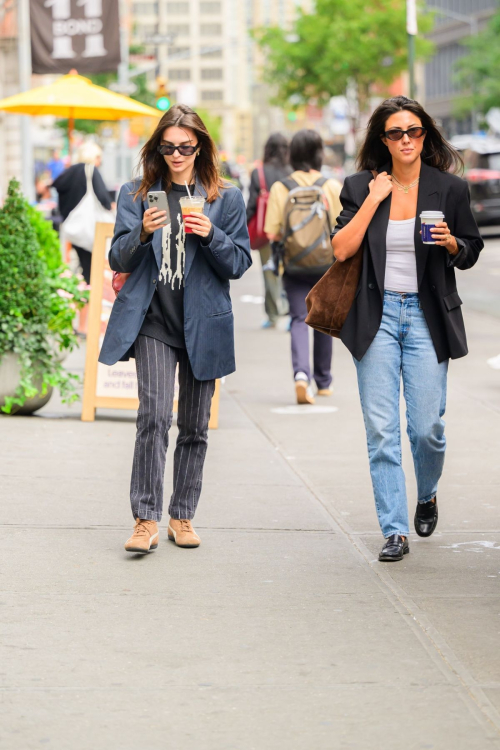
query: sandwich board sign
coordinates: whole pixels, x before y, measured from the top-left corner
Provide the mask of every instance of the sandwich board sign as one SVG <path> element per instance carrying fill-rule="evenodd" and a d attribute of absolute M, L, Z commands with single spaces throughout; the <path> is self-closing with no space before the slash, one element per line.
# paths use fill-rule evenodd
<path fill-rule="evenodd" d="M 82 414 L 81 421 L 94 421 L 97 408 L 137 411 L 139 405 L 136 367 L 133 359 L 110 366 L 98 362 L 98 358 L 115 298 L 112 282 L 113 273 L 109 265 L 108 258 L 114 227 L 109 223 L 97 223 L 92 256 L 89 310 Z M 218 415 L 220 395 L 220 380 L 217 379 L 213 398 L 209 427 L 215 430 L 218 426 Z M 176 379 L 174 402 L 174 412 L 177 411 L 178 391 L 178 384 Z"/>

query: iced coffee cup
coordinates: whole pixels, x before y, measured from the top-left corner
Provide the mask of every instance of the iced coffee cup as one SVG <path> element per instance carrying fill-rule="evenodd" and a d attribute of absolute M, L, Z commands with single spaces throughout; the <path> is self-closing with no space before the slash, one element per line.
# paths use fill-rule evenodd
<path fill-rule="evenodd" d="M 422 239 L 424 244 L 437 244 L 431 234 L 431 230 L 435 228 L 436 223 L 443 222 L 444 218 L 444 213 L 440 211 L 425 211 L 420 214 Z"/>
<path fill-rule="evenodd" d="M 180 198 L 180 202 L 182 217 L 184 224 L 187 217 L 197 214 L 202 213 L 203 211 L 205 200 L 203 197 L 198 196 L 189 198 L 188 196 Z M 193 230 L 185 225 L 185 230 L 186 234 L 193 233 Z"/>

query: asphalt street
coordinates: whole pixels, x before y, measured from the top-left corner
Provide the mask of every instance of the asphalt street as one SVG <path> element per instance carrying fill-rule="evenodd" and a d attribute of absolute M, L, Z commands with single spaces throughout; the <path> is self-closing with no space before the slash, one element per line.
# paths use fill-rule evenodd
<path fill-rule="evenodd" d="M 167 518 L 162 519 L 159 549 L 145 558 L 126 554 L 122 547 L 131 530 L 128 491 L 135 425 L 130 413 L 101 411 L 93 424 L 79 421 L 80 405 L 65 408 L 56 397 L 35 417 L 0 417 L 1 480 L 2 494 L 0 596 L 2 631 L 0 642 L 0 749 L 50 748 L 61 750 L 161 748 L 215 750 L 408 750 L 500 750 L 500 465 L 500 372 L 489 369 L 486 359 L 500 352 L 500 240 L 489 240 L 477 268 L 457 274 L 469 338 L 470 356 L 451 363 L 447 415 L 448 455 L 439 493 L 440 519 L 436 533 L 429 539 L 410 538 L 411 552 L 401 563 L 389 565 L 376 561 L 382 541 L 374 509 L 354 367 L 347 351 L 336 341 L 334 396 L 308 408 L 295 406 L 287 334 L 284 329 L 260 331 L 262 289 L 259 260 L 232 290 L 236 318 L 238 371 L 223 383 L 219 430 L 211 432 L 203 492 L 195 525 L 203 540 L 199 550 L 182 550 L 167 541 Z M 404 461 L 412 510 L 416 495 L 409 448 L 404 440 Z M 68 358 L 68 367 L 83 372 L 83 349 Z M 172 481 L 171 455 L 167 460 L 166 497 Z"/>

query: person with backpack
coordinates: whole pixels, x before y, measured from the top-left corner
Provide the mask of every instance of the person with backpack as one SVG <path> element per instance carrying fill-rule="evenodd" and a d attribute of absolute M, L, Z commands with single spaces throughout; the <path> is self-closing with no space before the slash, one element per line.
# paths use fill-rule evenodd
<path fill-rule="evenodd" d="M 334 260 L 330 239 L 331 229 L 341 211 L 340 197 L 341 185 L 336 180 L 324 178 L 320 172 L 323 158 L 323 140 L 315 130 L 304 129 L 295 134 L 290 145 L 290 161 L 294 172 L 288 177 L 277 182 L 271 187 L 264 229 L 270 241 L 277 244 L 284 268 L 283 283 L 290 307 L 291 323 L 291 352 L 297 402 L 301 404 L 314 404 L 314 397 L 311 386 L 311 380 L 316 382 L 318 396 L 331 396 L 332 337 L 314 330 L 313 368 L 311 376 L 309 340 L 309 329 L 305 322 L 307 312 L 305 299 L 310 290 L 330 267 Z"/>
<path fill-rule="evenodd" d="M 264 225 L 268 199 L 270 189 L 275 182 L 289 176 L 292 170 L 289 164 L 289 142 L 281 133 L 274 133 L 269 136 L 264 148 L 263 164 L 254 170 L 251 175 L 249 198 L 247 205 L 247 219 L 252 249 L 259 250 L 263 271 L 265 295 L 264 307 L 267 318 L 262 325 L 263 329 L 275 328 L 279 315 L 286 315 L 288 311 L 286 301 L 283 295 L 281 278 L 267 267 L 271 258 L 271 249 L 269 241 L 264 231 Z"/>

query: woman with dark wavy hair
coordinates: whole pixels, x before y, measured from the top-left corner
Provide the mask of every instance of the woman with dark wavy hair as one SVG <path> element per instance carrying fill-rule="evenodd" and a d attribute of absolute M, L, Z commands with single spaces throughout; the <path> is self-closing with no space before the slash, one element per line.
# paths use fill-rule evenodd
<path fill-rule="evenodd" d="M 414 522 L 416 533 L 423 537 L 431 536 L 438 522 L 437 487 L 444 466 L 445 447 L 444 422 L 448 361 L 467 355 L 467 343 L 455 277 L 455 268 L 466 270 L 477 262 L 483 243 L 471 211 L 468 184 L 449 169 L 460 170 L 461 158 L 441 135 L 434 122 L 418 102 L 401 96 L 385 100 L 374 112 L 368 124 L 366 137 L 358 158 L 359 172 L 347 178 L 340 197 L 343 209 L 331 238 L 336 259 L 341 263 L 359 251 L 363 253 L 361 277 L 356 296 L 340 335 L 353 355 L 367 437 L 370 469 L 379 523 L 386 541 L 378 558 L 382 561 L 400 561 L 409 550 L 409 524 L 405 480 L 402 468 L 399 407 L 401 379 L 406 403 L 407 429 L 412 452 L 418 493 Z M 421 236 L 421 212 L 442 212 L 441 216 L 429 217 L 430 234 Z"/>
<path fill-rule="evenodd" d="M 239 278 L 252 265 L 242 192 L 220 178 L 216 147 L 200 117 L 186 105 L 176 105 L 164 115 L 141 153 L 142 178 L 125 184 L 120 191 L 114 235 L 109 256 L 112 270 L 130 274 L 114 303 L 99 361 L 109 365 L 134 355 L 137 367 L 139 406 L 130 494 L 135 530 L 125 545 L 126 551 L 147 553 L 158 546 L 158 523 L 162 517 L 164 472 L 172 415 L 176 367 L 179 373 L 178 434 L 174 457 L 174 485 L 169 508 L 168 537 L 181 547 L 197 547 L 201 541 L 191 525 L 200 498 L 211 404 L 216 379 L 235 371 L 233 321 L 228 281 Z M 191 195 L 205 199 L 203 212 L 182 217 L 180 199 L 188 197 L 187 184 Z M 148 191 L 165 192 L 169 211 L 148 207 Z"/>

